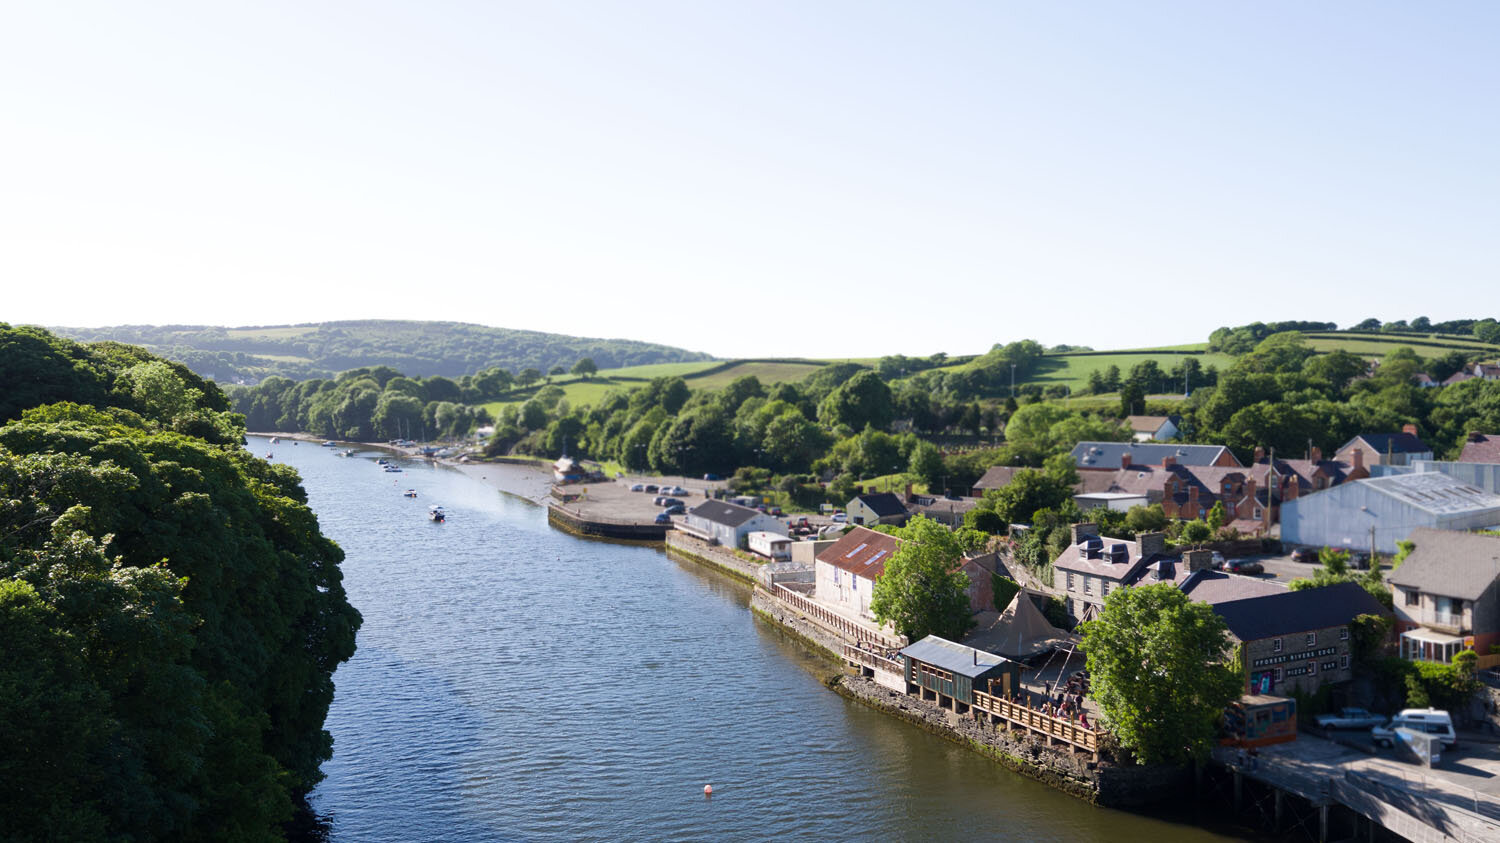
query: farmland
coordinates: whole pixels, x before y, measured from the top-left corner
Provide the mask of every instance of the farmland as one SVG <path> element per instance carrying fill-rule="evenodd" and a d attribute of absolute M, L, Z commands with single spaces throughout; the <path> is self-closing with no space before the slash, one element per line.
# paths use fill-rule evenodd
<path fill-rule="evenodd" d="M 1424 357 L 1436 357 L 1456 350 L 1468 353 L 1500 353 L 1500 346 L 1486 344 L 1473 339 L 1441 335 L 1402 334 L 1374 335 L 1326 332 L 1306 334 L 1308 345 L 1320 352 L 1341 350 L 1369 358 L 1383 357 L 1397 347 L 1406 346 Z"/>

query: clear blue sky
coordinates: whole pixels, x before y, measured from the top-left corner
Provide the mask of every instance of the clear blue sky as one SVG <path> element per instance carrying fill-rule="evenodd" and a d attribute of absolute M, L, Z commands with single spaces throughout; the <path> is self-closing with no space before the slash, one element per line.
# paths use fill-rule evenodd
<path fill-rule="evenodd" d="M 0 320 L 49 324 L 190 323 L 241 325 L 372 317 L 441 319 L 666 342 L 725 356 L 968 353 L 1022 337 L 1107 348 L 1201 341 L 1214 326 L 1258 320 L 1494 316 L 1500 254 L 1500 4 L 1489 2 L 1028 3 L 716 2 L 350 2 L 11 4 L 0 38 Z"/>

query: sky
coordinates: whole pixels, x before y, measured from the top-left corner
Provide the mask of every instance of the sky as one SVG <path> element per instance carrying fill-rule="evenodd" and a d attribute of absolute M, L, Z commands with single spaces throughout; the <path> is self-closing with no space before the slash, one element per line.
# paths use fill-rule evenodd
<path fill-rule="evenodd" d="M 1109 349 L 1201 342 L 1217 326 L 1259 321 L 1493 317 L 1500 248 L 1500 4 L 1489 2 L 848 2 L 425 2 L 89 3 L 52 0 L 8 5 L 0 37 L 0 321 L 85 327 L 151 323 L 254 325 L 369 318 L 435 319 L 666 343 L 725 357 L 974 353 L 1021 338 Z"/>

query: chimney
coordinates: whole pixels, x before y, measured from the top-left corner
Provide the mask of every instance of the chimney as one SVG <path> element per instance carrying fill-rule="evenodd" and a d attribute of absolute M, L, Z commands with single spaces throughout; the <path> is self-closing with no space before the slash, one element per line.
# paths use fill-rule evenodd
<path fill-rule="evenodd" d="M 1300 482 L 1296 476 L 1292 475 L 1287 478 L 1287 482 L 1283 494 L 1283 501 L 1289 501 L 1297 499 L 1300 491 Z M 1359 463 L 1358 455 L 1360 452 L 1356 449 L 1356 467 Z"/>
<path fill-rule="evenodd" d="M 1418 428 L 1413 424 L 1408 423 L 1403 425 L 1402 431 L 1413 436 L 1418 436 Z"/>
<path fill-rule="evenodd" d="M 1472 442 L 1481 442 L 1485 441 L 1485 435 L 1478 431 L 1472 431 L 1467 434 L 1467 441 Z"/>
<path fill-rule="evenodd" d="M 1129 469 L 1131 465 L 1131 456 L 1129 452 L 1126 452 L 1121 454 L 1121 469 Z"/>
<path fill-rule="evenodd" d="M 1198 487 L 1195 483 L 1188 486 L 1188 518 L 1195 519 L 1199 517 Z"/>
<path fill-rule="evenodd" d="M 1189 550 L 1184 553 L 1183 557 L 1186 568 L 1189 573 L 1211 569 L 1212 565 L 1212 552 L 1208 550 Z"/>
<path fill-rule="evenodd" d="M 1244 484 L 1244 492 L 1251 502 L 1252 507 L 1258 505 L 1257 494 L 1257 483 L 1253 475 L 1248 476 Z"/>
<path fill-rule="evenodd" d="M 1081 522 L 1071 526 L 1072 534 L 1072 544 L 1077 545 L 1083 540 L 1085 536 L 1093 535 L 1097 535 L 1098 529 L 1098 525 L 1094 523 Z"/>
<path fill-rule="evenodd" d="M 1264 447 L 1258 446 L 1254 450 L 1253 463 L 1258 463 L 1264 460 L 1266 456 L 1266 452 Z"/>
<path fill-rule="evenodd" d="M 1352 450 L 1352 468 L 1355 472 L 1364 468 L 1364 460 L 1363 449 L 1357 447 Z"/>
<path fill-rule="evenodd" d="M 913 492 L 913 484 L 907 483 L 905 487 L 905 496 L 907 501 L 911 501 L 914 497 Z"/>
<path fill-rule="evenodd" d="M 1310 461 L 1315 464 L 1321 462 L 1323 458 L 1323 454 L 1320 448 L 1316 446 L 1312 446 L 1310 454 Z"/>
<path fill-rule="evenodd" d="M 1166 547 L 1166 534 L 1162 532 L 1141 533 L 1137 538 L 1140 549 L 1140 556 L 1149 557 L 1150 555 L 1162 553 Z"/>
<path fill-rule="evenodd" d="M 1168 456 L 1163 459 L 1162 464 L 1163 469 L 1170 470 L 1176 465 L 1176 456 Z"/>

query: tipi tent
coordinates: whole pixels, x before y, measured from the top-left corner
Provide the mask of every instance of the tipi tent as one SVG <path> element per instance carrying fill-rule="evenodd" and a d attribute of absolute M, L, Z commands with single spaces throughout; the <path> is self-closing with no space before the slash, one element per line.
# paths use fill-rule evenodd
<path fill-rule="evenodd" d="M 1053 648 L 1066 646 L 1075 641 L 1073 636 L 1052 626 L 1037 608 L 1025 589 L 1018 592 L 985 636 L 988 650 L 1013 658 L 1024 659 L 1047 651 Z"/>

